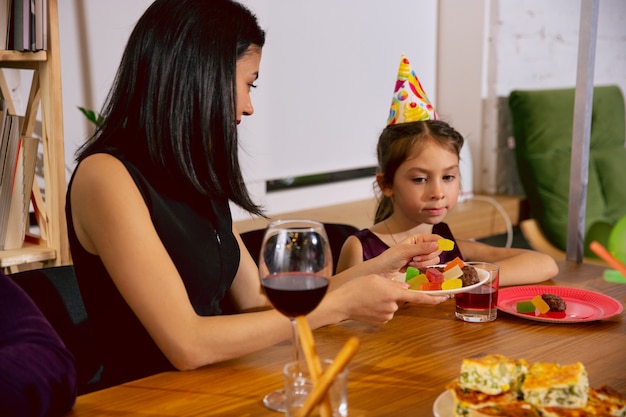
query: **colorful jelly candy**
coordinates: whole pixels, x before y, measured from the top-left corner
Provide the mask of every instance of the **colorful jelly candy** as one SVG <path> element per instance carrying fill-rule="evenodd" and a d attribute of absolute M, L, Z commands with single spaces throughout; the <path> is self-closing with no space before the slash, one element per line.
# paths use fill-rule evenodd
<path fill-rule="evenodd" d="M 420 290 L 424 291 L 441 290 L 441 285 L 443 285 L 439 282 L 424 282 L 420 284 Z"/>
<path fill-rule="evenodd" d="M 444 281 L 444 277 L 443 272 L 442 272 L 435 268 L 429 268 L 427 269 L 426 270 L 426 276 L 428 280 L 432 283 L 441 283 Z"/>
<path fill-rule="evenodd" d="M 429 282 L 425 274 L 419 274 L 415 276 L 406 281 L 410 286 L 409 288 L 413 290 L 417 290 L 420 289 L 420 284 L 425 282 Z"/>
<path fill-rule="evenodd" d="M 444 267 L 444 271 L 450 269 L 451 269 L 456 266 L 457 266 L 460 268 L 461 268 L 466 265 L 465 264 L 461 258 L 457 257 L 455 257 L 452 261 L 448 262 Z"/>
<path fill-rule="evenodd" d="M 444 290 L 448 290 L 460 288 L 463 286 L 463 281 L 459 278 L 453 278 L 455 279 L 451 279 L 444 281 L 441 285 L 441 289 Z"/>
<path fill-rule="evenodd" d="M 438 250 L 445 251 L 450 251 L 454 249 L 454 241 L 453 241 L 449 239 L 440 239 L 437 241 L 438 245 Z"/>
<path fill-rule="evenodd" d="M 419 268 L 418 270 L 417 268 L 410 266 L 408 266 L 406 271 L 405 280 L 407 282 L 412 278 L 420 274 Z"/>
<path fill-rule="evenodd" d="M 516 311 L 519 313 L 534 313 L 536 308 L 532 301 L 521 301 L 516 303 Z"/>
<path fill-rule="evenodd" d="M 463 272 L 461 268 L 457 265 L 455 265 L 455 266 L 451 268 L 446 270 L 443 272 L 444 278 L 444 280 L 451 280 L 463 276 Z"/>
<path fill-rule="evenodd" d="M 541 295 L 536 295 L 531 301 L 532 303 L 541 314 L 543 314 L 547 313 L 550 309 L 549 305 L 542 299 Z"/>

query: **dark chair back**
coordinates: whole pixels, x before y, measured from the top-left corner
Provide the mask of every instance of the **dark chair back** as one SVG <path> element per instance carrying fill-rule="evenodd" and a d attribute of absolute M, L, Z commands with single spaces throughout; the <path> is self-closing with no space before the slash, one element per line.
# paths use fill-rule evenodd
<path fill-rule="evenodd" d="M 353 225 L 334 223 L 323 223 L 330 243 L 333 262 L 333 273 L 335 273 L 341 249 L 346 239 L 351 235 L 357 232 L 359 229 Z M 242 233 L 241 235 L 242 239 L 248 250 L 257 263 L 263 238 L 265 232 L 265 228 L 263 229 L 258 229 Z"/>
<path fill-rule="evenodd" d="M 73 266 L 59 266 L 19 272 L 8 276 L 23 289 L 36 304 L 59 335 L 67 347 L 75 355 L 78 386 L 78 395 L 83 394 L 100 388 L 98 384 L 101 367 L 101 363 L 96 352 L 96 347 L 76 278 Z"/>

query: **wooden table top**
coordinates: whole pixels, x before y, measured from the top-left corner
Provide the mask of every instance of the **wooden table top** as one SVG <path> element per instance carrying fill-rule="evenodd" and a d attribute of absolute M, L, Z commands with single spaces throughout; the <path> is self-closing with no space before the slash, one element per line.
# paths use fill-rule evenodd
<path fill-rule="evenodd" d="M 393 320 L 384 325 L 373 325 L 350 321 L 316 330 L 314 335 L 320 356 L 334 357 L 350 336 L 358 336 L 361 342 L 360 348 L 350 365 L 348 388 L 349 416 L 431 416 L 434 400 L 443 392 L 446 384 L 458 376 L 462 358 L 497 353 L 530 361 L 558 362 L 564 364 L 581 361 L 587 369 L 591 386 L 598 387 L 607 384 L 626 396 L 626 313 L 598 321 L 580 323 L 558 324 L 531 321 L 500 312 L 496 321 L 488 323 L 466 323 L 454 318 L 454 300 L 436 306 L 410 306 L 402 308 Z M 284 342 L 255 354 L 192 371 L 163 373 L 78 397 L 70 417 L 139 415 L 144 416 L 278 416 L 282 415 L 265 409 L 261 401 L 265 393 L 282 387 L 282 367 L 292 355 L 290 342 Z M 626 305 L 626 285 L 605 282 L 602 277 L 603 267 L 563 261 L 559 263 L 560 273 L 556 278 L 545 283 L 587 289 L 608 295 Z"/>

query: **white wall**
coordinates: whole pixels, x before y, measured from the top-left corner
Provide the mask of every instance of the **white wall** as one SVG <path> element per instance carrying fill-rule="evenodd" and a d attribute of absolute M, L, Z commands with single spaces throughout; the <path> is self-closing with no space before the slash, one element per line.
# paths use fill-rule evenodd
<path fill-rule="evenodd" d="M 497 144 L 495 125 L 497 119 L 496 96 L 507 96 L 513 89 L 533 89 L 574 87 L 576 84 L 578 57 L 581 1 L 563 0 L 528 0 L 520 1 L 492 0 L 491 33 L 493 45 L 490 72 L 487 79 L 489 90 L 487 101 L 492 105 L 486 109 L 486 117 L 481 184 L 483 189 L 492 192 L 496 190 L 496 180 L 498 173 L 495 163 Z M 598 85 L 616 84 L 626 94 L 626 2 L 622 0 L 600 0 L 597 32 L 594 83 Z"/>
<path fill-rule="evenodd" d="M 113 79 L 128 37 L 136 21 L 152 1 L 148 0 L 114 0 L 100 1 L 62 0 L 58 2 L 63 96 L 63 105 L 65 140 L 65 149 L 68 180 L 74 165 L 74 155 L 77 149 L 91 133 L 92 127 L 78 110 L 78 106 L 99 110 L 102 105 Z"/>
<path fill-rule="evenodd" d="M 258 89 L 253 92 L 257 113 L 242 124 L 242 166 L 253 193 L 274 213 L 366 198 L 372 195 L 371 179 L 265 196 L 263 180 L 295 174 L 301 163 L 286 162 L 279 156 L 289 150 L 309 155 L 321 149 L 323 157 L 315 159 L 304 171 L 311 173 L 338 168 L 327 156 L 337 153 L 346 166 L 356 167 L 374 162 L 374 146 L 379 130 L 383 128 L 400 52 L 407 53 L 426 90 L 437 108 L 468 137 L 475 163 L 475 189 L 489 192 L 494 190 L 495 162 L 494 97 L 507 95 L 514 88 L 548 88 L 574 85 L 576 76 L 580 0 L 474 0 L 463 2 L 456 0 L 398 0 L 379 2 L 317 0 L 245 0 L 268 32 Z M 152 0 L 114 0 L 100 1 L 62 0 L 59 5 L 65 135 L 68 176 L 73 166 L 73 153 L 89 134 L 91 127 L 75 107 L 82 106 L 99 109 L 111 83 L 127 38 L 134 24 Z M 622 0 L 601 0 L 596 55 L 595 81 L 600 84 L 616 83 L 626 92 L 626 2 Z M 475 127 L 482 110 L 476 107 L 479 100 L 486 100 L 481 131 Z M 436 40 L 438 19 L 442 21 L 440 36 L 450 36 L 454 41 Z M 333 138 L 327 149 L 316 143 L 320 138 Z M 463 91 L 450 87 L 452 81 L 466 85 Z M 481 50 L 478 40 L 482 32 L 484 39 Z"/>
<path fill-rule="evenodd" d="M 408 55 L 423 84 L 431 96 L 435 96 L 436 0 L 399 0 L 365 3 L 359 0 L 321 0 L 312 2 L 303 0 L 245 0 L 267 33 L 258 88 L 253 93 L 255 115 L 244 120 L 240 127 L 242 143 L 241 162 L 246 180 L 254 196 L 272 212 L 291 210 L 354 200 L 372 196 L 371 179 L 354 181 L 347 185 L 318 187 L 305 193 L 277 193 L 271 196 L 265 194 L 265 180 L 376 165 L 375 146 L 378 135 L 385 125 L 401 52 Z M 73 154 L 92 129 L 75 107 L 100 108 L 111 83 L 125 43 L 135 21 L 151 2 L 146 0 L 94 2 L 62 1 L 59 7 L 61 34 L 65 135 L 68 172 L 73 168 Z M 416 31 L 412 20 L 398 19 L 404 15 L 421 16 L 420 30 Z"/>
<path fill-rule="evenodd" d="M 498 141 L 498 97 L 506 97 L 513 89 L 532 89 L 574 87 L 576 82 L 581 0 L 520 0 L 516 1 L 504 0 L 440 0 L 439 63 L 437 74 L 439 105 L 448 119 L 467 137 L 474 161 L 474 190 L 496 193 L 499 175 L 516 175 L 514 171 L 505 174 L 497 168 L 498 153 L 512 152 Z M 622 0 L 600 0 L 599 10 L 594 82 L 599 85 L 616 84 L 626 93 L 626 2 Z M 481 46 L 476 41 L 481 32 L 484 37 Z M 476 15 L 482 9 L 484 16 Z M 477 131 L 477 123 L 483 124 Z M 484 105 L 476 104 L 483 99 Z"/>

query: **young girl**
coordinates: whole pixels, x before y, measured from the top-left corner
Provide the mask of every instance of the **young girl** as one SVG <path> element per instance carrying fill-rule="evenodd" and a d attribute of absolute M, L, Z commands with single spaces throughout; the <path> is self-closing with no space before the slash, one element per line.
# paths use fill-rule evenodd
<path fill-rule="evenodd" d="M 247 193 L 238 162 L 237 125 L 254 112 L 250 92 L 258 78 L 264 34 L 252 12 L 231 0 L 156 0 L 141 17 L 131 35 L 103 112 L 104 122 L 78 154 L 78 163 L 69 185 L 66 208 L 69 237 L 76 274 L 92 328 L 98 344 L 103 365 L 101 384 L 106 386 L 167 370 L 186 370 L 244 355 L 288 339 L 292 335 L 288 318 L 271 308 L 262 290 L 256 265 L 232 222 L 229 201 L 253 213 L 263 214 Z M 332 278 L 327 295 L 308 318 L 312 328 L 352 319 L 383 323 L 391 319 L 402 302 L 437 304 L 447 299 L 406 291 L 406 285 L 389 279 L 409 264 L 426 266 L 438 262 L 436 235 L 414 236 L 377 258 L 359 265 Z M 231 298 L 241 314 L 222 315 L 220 305 L 225 296 Z"/>
<path fill-rule="evenodd" d="M 403 67 L 409 64 L 404 56 L 399 74 L 406 74 L 398 81 L 388 125 L 380 136 L 377 148 L 378 162 L 377 184 L 381 192 L 374 225 L 348 238 L 343 247 L 338 263 L 338 272 L 379 255 L 408 236 L 418 233 L 435 234 L 455 241 L 454 251 L 441 253 L 440 263 L 445 263 L 458 256 L 467 261 L 484 261 L 498 264 L 501 268 L 501 285 L 515 285 L 539 282 L 553 277 L 558 271 L 555 261 L 549 256 L 532 250 L 496 247 L 469 240 L 455 239 L 448 226 L 443 221 L 447 213 L 455 207 L 460 190 L 460 173 L 459 169 L 460 151 L 464 141 L 462 135 L 445 122 L 436 119 L 436 114 L 412 71 Z M 413 83 L 408 93 L 402 93 L 402 83 Z M 417 96 L 409 97 L 411 92 L 422 93 Z M 414 109 L 424 109 L 420 113 Z"/>

